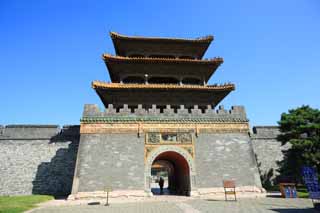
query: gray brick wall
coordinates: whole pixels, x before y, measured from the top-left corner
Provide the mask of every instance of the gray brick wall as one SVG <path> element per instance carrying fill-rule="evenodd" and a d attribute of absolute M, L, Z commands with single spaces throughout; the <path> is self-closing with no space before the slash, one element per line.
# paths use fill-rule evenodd
<path fill-rule="evenodd" d="M 212 187 L 222 187 L 222 179 L 235 179 L 237 186 L 261 186 L 257 166 L 252 149 L 252 146 L 248 134 L 240 133 L 218 133 L 216 134 L 200 134 L 196 141 L 195 151 L 196 155 L 197 179 L 197 185 L 199 188 Z"/>
<path fill-rule="evenodd" d="M 111 187 L 115 190 L 118 189 L 127 189 L 132 190 L 137 189 L 144 190 L 144 137 L 138 137 L 137 134 L 81 134 L 79 153 L 78 158 L 77 173 L 78 183 L 73 187 L 80 187 L 74 190 L 79 192 L 92 191 L 102 191 L 106 186 Z"/>
<path fill-rule="evenodd" d="M 71 191 L 79 139 L 79 126 L 64 126 L 62 129 L 55 125 L 12 125 L 8 126 L 0 126 L 0 195 L 27 194 L 37 194 L 68 195 Z M 282 149 L 288 149 L 290 145 L 282 147 L 276 138 L 280 131 L 275 127 L 255 127 L 250 139 L 247 134 L 238 133 L 202 134 L 197 137 L 195 146 L 197 175 L 196 182 L 197 187 L 220 187 L 223 179 L 235 179 L 238 186 L 245 185 L 255 185 L 259 186 L 259 182 L 254 155 L 256 155 L 262 175 L 273 169 L 276 176 L 277 162 L 283 158 Z M 144 136 L 139 137 L 135 134 L 84 134 L 81 139 L 82 143 L 79 155 L 78 181 L 79 191 L 90 191 L 103 190 L 104 186 L 109 185 L 115 189 L 144 189 Z"/>
<path fill-rule="evenodd" d="M 67 126 L 62 129 L 58 126 L 48 125 L 37 126 L 33 125 L 12 125 L 2 128 L 2 135 L 0 135 L 0 195 L 41 194 L 48 194 L 58 196 L 66 195 L 70 194 L 77 150 L 79 137 L 79 126 Z"/>
<path fill-rule="evenodd" d="M 265 181 L 271 181 L 271 184 L 274 184 L 275 177 L 279 174 L 277 170 L 279 167 L 277 163 L 283 159 L 283 155 L 282 151 L 290 148 L 290 144 L 285 144 L 287 145 L 282 146 L 281 142 L 277 141 L 277 137 L 280 133 L 280 132 L 277 126 L 258 126 L 253 128 L 253 134 L 251 134 L 251 137 L 254 151 L 256 156 L 260 171 L 260 174 L 264 182 Z"/>

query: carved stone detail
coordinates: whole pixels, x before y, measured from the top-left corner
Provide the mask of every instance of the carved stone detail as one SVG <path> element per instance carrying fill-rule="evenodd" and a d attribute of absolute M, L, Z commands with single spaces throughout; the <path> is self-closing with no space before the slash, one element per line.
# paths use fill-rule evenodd
<path fill-rule="evenodd" d="M 160 142 L 160 135 L 159 133 L 151 132 L 147 134 L 147 143 L 152 144 L 159 144 Z"/>
<path fill-rule="evenodd" d="M 193 147 L 184 147 L 184 149 L 188 151 L 191 156 L 194 157 Z"/>
<path fill-rule="evenodd" d="M 177 141 L 178 141 L 184 144 L 191 144 L 192 142 L 192 134 L 188 132 L 186 133 L 178 133 L 177 137 Z"/>
<path fill-rule="evenodd" d="M 146 144 L 192 144 L 193 142 L 193 135 L 192 131 L 184 132 L 178 132 L 180 131 L 172 132 L 159 132 L 161 131 L 153 132 L 152 131 L 146 133 Z"/>
<path fill-rule="evenodd" d="M 149 147 L 151 146 L 145 148 L 146 151 L 145 152 L 145 157 L 147 158 L 149 154 L 154 148 L 155 147 Z"/>
<path fill-rule="evenodd" d="M 177 134 L 175 133 L 162 133 L 161 136 L 161 141 L 164 143 L 178 143 L 176 142 L 180 143 L 179 142 L 177 139 Z"/>

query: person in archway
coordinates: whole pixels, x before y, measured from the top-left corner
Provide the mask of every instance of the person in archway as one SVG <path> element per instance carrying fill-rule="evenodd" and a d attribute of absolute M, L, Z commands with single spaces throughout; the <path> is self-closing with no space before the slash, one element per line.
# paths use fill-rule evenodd
<path fill-rule="evenodd" d="M 164 179 L 161 177 L 160 176 L 159 182 L 160 190 L 160 194 L 164 194 L 163 193 Z"/>

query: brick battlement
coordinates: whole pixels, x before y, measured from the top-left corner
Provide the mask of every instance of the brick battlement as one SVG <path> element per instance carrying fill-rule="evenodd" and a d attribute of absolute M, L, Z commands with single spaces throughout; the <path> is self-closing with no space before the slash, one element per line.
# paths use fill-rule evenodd
<path fill-rule="evenodd" d="M 144 108 L 139 104 L 137 108 L 129 108 L 128 105 L 123 105 L 123 107 L 119 109 L 114 108 L 112 104 L 108 105 L 108 107 L 102 112 L 97 105 L 93 104 L 85 104 L 84 109 L 83 116 L 81 122 L 94 121 L 104 121 L 104 118 L 108 120 L 119 120 L 124 119 L 128 120 L 133 119 L 159 120 L 163 119 L 167 120 L 188 119 L 215 120 L 215 121 L 226 122 L 228 121 L 233 122 L 248 122 L 245 110 L 243 106 L 232 106 L 230 110 L 226 110 L 223 106 L 219 106 L 217 110 L 215 110 L 209 105 L 205 110 L 201 109 L 200 110 L 196 104 L 192 109 L 186 109 L 182 104 L 179 109 L 175 109 L 168 105 L 162 109 L 159 108 L 155 105 L 148 109 Z"/>

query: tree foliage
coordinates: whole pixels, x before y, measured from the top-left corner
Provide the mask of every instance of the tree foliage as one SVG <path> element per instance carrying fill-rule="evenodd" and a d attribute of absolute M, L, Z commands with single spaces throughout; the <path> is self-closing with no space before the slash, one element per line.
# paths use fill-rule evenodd
<path fill-rule="evenodd" d="M 312 108 L 308 106 L 304 106 L 291 110 L 287 113 L 282 113 L 280 122 L 278 122 L 281 134 L 277 139 L 282 142 L 283 145 L 287 143 L 291 143 L 291 148 L 284 152 L 284 160 L 280 164 L 280 175 L 289 177 L 287 176 L 293 177 L 295 181 L 300 181 L 301 168 L 303 165 L 316 166 L 319 172 L 320 166 L 320 110 Z"/>

